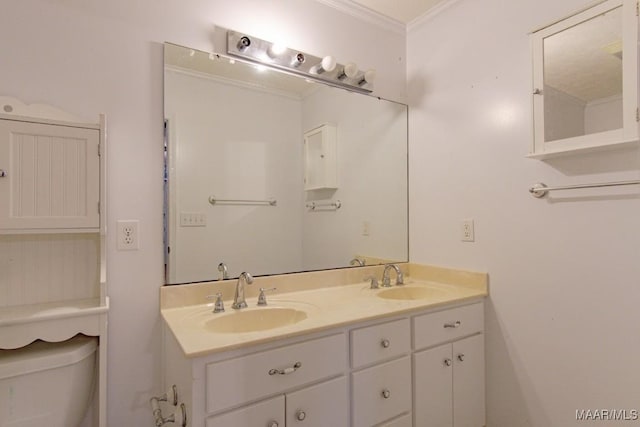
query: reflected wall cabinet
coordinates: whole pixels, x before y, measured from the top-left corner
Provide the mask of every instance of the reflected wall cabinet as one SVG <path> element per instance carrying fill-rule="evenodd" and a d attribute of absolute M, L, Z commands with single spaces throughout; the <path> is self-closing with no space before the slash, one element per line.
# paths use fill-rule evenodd
<path fill-rule="evenodd" d="M 635 147 L 638 143 L 638 29 L 637 0 L 608 0 L 531 33 L 533 69 L 533 88 L 534 138 L 529 157 L 543 159 L 564 154 L 598 150 L 608 148 Z"/>
<path fill-rule="evenodd" d="M 325 124 L 304 133 L 304 190 L 337 189 L 337 131 L 336 127 L 330 124 Z"/>

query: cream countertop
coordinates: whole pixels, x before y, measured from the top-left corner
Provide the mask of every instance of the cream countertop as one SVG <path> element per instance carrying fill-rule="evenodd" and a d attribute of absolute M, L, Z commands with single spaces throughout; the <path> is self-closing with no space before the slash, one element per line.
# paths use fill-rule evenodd
<path fill-rule="evenodd" d="M 187 357 L 196 357 L 320 331 L 364 321 L 378 319 L 482 298 L 488 295 L 487 274 L 411 264 L 399 264 L 405 275 L 405 288 L 420 288 L 429 290 L 429 297 L 412 300 L 399 300 L 379 298 L 377 294 L 397 287 L 372 290 L 363 278 L 372 275 L 380 279 L 383 266 L 359 267 L 344 269 L 261 277 L 256 278 L 253 284 L 245 287 L 246 299 L 249 306 L 246 310 L 262 310 L 266 308 L 256 308 L 257 296 L 260 287 L 277 287 L 278 290 L 267 294 L 268 308 L 279 307 L 294 308 L 305 312 L 308 317 L 296 323 L 268 330 L 237 333 L 222 333 L 207 331 L 204 324 L 218 316 L 232 316 L 237 313 L 231 306 L 236 280 L 232 280 L 165 287 L 161 288 L 161 312 L 166 325 L 173 334 Z M 226 313 L 212 313 L 213 301 L 206 302 L 206 296 L 222 291 Z M 395 283 L 395 275 L 392 271 L 392 284 Z"/>

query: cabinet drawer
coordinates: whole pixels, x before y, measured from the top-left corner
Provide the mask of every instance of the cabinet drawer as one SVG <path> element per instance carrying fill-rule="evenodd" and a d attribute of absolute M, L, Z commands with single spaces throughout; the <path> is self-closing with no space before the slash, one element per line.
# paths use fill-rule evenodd
<path fill-rule="evenodd" d="M 206 408 L 208 413 L 216 412 L 311 382 L 338 375 L 346 370 L 346 340 L 343 333 L 327 337 L 313 340 L 207 365 L 206 370 Z"/>
<path fill-rule="evenodd" d="M 415 317 L 414 320 L 414 349 L 417 350 L 432 346 L 440 343 L 454 340 L 461 337 L 483 331 L 484 319 L 484 312 L 483 303 L 478 303 L 470 305 Z"/>
<path fill-rule="evenodd" d="M 410 326 L 409 319 L 400 319 L 400 320 L 372 326 L 351 331 L 351 349 L 352 367 L 356 368 L 386 360 L 406 354 L 410 351 Z"/>
<path fill-rule="evenodd" d="M 214 417 L 207 418 L 206 423 L 206 427 L 245 427 L 249 426 L 280 427 L 285 427 L 285 403 L 284 396 L 279 396 L 274 398 Z"/>
<path fill-rule="evenodd" d="M 308 387 L 296 392 L 286 394 L 286 426 L 320 427 L 335 426 L 335 427 L 348 426 L 349 422 L 349 412 L 347 384 L 346 376 Z"/>
<path fill-rule="evenodd" d="M 400 417 L 380 425 L 377 427 L 412 427 L 412 419 L 411 414 L 407 414 Z"/>
<path fill-rule="evenodd" d="M 365 369 L 356 373 L 352 374 L 353 412 L 353 427 L 369 427 L 390 419 L 411 410 L 411 366 L 409 357 L 403 358 Z"/>

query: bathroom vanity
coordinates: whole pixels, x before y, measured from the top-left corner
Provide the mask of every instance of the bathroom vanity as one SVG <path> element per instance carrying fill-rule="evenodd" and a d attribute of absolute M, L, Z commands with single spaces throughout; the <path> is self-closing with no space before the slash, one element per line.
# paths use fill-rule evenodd
<path fill-rule="evenodd" d="M 269 322 L 269 310 L 297 310 L 307 314 L 301 321 L 294 317 L 278 326 L 265 329 L 257 323 L 254 330 L 243 322 L 261 322 L 257 316 L 246 316 L 231 309 L 229 302 L 225 313 L 212 313 L 213 304 L 192 304 L 215 290 L 229 296 L 235 281 L 162 288 L 164 326 L 164 379 L 166 387 L 176 384 L 180 401 L 186 404 L 188 425 L 196 427 L 285 426 L 445 426 L 484 426 L 484 298 L 487 294 L 485 275 L 475 273 L 449 274 L 448 283 L 441 282 L 442 278 L 428 279 L 429 268 L 406 264 L 401 267 L 410 274 L 405 285 L 374 289 L 361 280 L 363 273 L 378 275 L 383 267 L 363 267 L 346 272 L 332 271 L 282 276 L 283 283 L 278 283 L 280 276 L 257 278 L 283 288 L 283 292 L 270 295 L 268 307 L 255 307 L 256 300 L 249 295 L 247 313 L 263 311 L 265 322 Z M 319 275 L 335 285 L 287 292 L 292 276 L 298 276 L 298 283 L 304 283 L 305 275 L 312 275 L 311 280 L 320 283 Z M 240 332 L 222 332 L 216 316 L 235 316 Z M 249 288 L 254 295 L 261 283 Z M 361 277 L 348 285 L 350 278 L 341 276 Z"/>

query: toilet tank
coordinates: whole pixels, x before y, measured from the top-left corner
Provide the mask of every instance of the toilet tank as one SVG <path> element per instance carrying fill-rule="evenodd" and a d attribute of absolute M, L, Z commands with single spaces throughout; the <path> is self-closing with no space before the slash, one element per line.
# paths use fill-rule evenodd
<path fill-rule="evenodd" d="M 95 373 L 97 339 L 79 335 L 67 341 L 56 343 L 37 341 L 25 347 L 14 350 L 0 350 L 0 427 L 76 427 L 81 423 L 92 396 Z"/>

